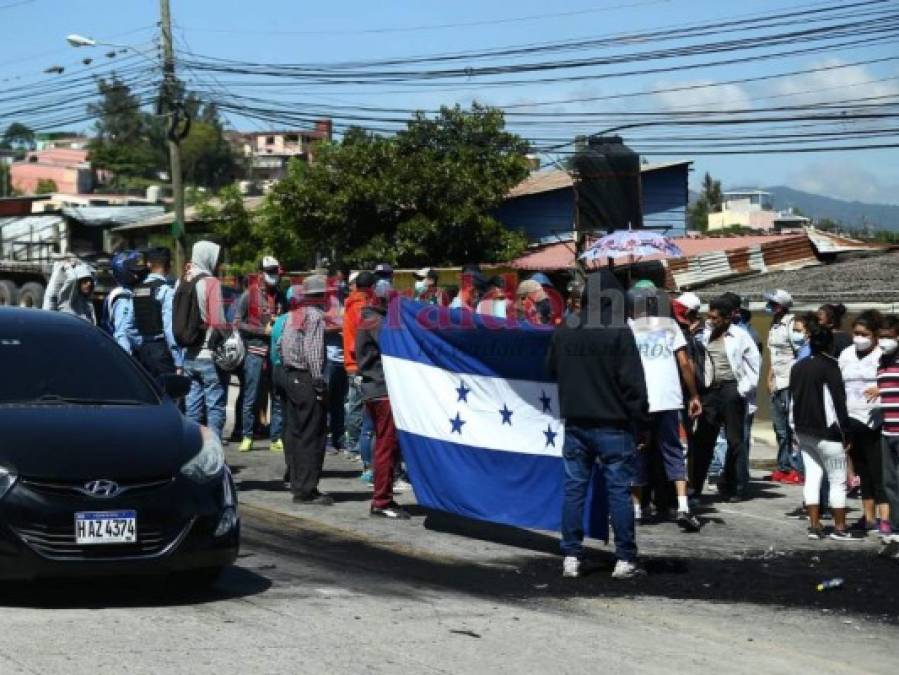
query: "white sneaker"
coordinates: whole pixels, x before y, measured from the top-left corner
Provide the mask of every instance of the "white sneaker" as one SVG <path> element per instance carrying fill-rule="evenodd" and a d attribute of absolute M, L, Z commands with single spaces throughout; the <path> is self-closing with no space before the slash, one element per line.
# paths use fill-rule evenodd
<path fill-rule="evenodd" d="M 580 576 L 580 560 L 574 556 L 566 556 L 563 561 L 563 569 L 562 576 L 565 578 L 576 578 Z"/>
<path fill-rule="evenodd" d="M 393 487 L 393 491 L 396 493 L 404 493 L 412 490 L 412 485 L 408 482 L 402 479 L 399 479 L 394 482 Z"/>
<path fill-rule="evenodd" d="M 637 563 L 623 560 L 618 560 L 612 574 L 612 578 L 617 579 L 629 579 L 644 576 L 646 575 L 646 571 Z"/>

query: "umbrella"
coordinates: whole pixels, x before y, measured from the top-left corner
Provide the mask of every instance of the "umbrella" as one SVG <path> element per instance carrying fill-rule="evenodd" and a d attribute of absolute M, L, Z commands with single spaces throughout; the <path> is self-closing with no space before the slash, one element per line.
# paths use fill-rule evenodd
<path fill-rule="evenodd" d="M 670 238 L 659 232 L 651 230 L 628 230 L 616 231 L 603 237 L 595 242 L 580 256 L 580 260 L 591 261 L 611 258 L 632 257 L 661 256 L 665 258 L 672 258 L 684 256 L 682 251 Z"/>

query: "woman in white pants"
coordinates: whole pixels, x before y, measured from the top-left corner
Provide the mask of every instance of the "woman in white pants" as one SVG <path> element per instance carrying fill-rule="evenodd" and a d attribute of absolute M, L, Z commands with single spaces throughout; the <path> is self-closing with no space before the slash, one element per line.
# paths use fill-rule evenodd
<path fill-rule="evenodd" d="M 844 384 L 838 362 L 830 354 L 833 343 L 832 329 L 810 321 L 805 328 L 808 337 L 811 356 L 796 363 L 792 368 L 790 378 L 791 418 L 799 443 L 805 465 L 804 499 L 810 522 L 808 533 L 809 539 L 820 539 L 825 536 L 820 520 L 820 489 L 825 472 L 829 482 L 829 502 L 835 526 L 830 538 L 842 541 L 853 540 L 846 526 L 847 443 L 845 434 L 849 421 Z"/>

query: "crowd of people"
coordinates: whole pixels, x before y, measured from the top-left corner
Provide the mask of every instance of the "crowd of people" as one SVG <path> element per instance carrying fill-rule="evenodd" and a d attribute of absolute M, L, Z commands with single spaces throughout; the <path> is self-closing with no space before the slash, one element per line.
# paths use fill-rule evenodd
<path fill-rule="evenodd" d="M 608 269 L 568 284 L 564 297 L 541 272 L 523 280 L 485 275 L 477 265 L 467 265 L 456 293 L 440 286 L 440 275 L 430 267 L 416 271 L 411 297 L 422 303 L 466 310 L 515 324 L 521 320 L 553 331 L 546 367 L 558 382 L 561 413 L 565 423 L 562 531 L 563 575 L 578 577 L 583 550 L 583 513 L 591 472 L 597 463 L 604 474 L 618 561 L 613 576 L 626 579 L 643 573 L 637 559 L 636 526 L 652 519 L 673 519 L 685 533 L 697 533 L 703 525 L 695 513 L 709 499 L 737 502 L 751 499 L 749 459 L 764 349 L 770 354 L 767 381 L 778 466 L 765 480 L 803 485 L 803 503 L 790 516 L 808 519 L 808 538 L 854 541 L 873 532 L 887 541 L 899 541 L 892 528 L 890 506 L 899 503 L 899 318 L 868 310 L 855 317 L 848 332 L 842 328 L 846 307 L 826 304 L 815 313 L 794 313 L 792 295 L 781 288 L 765 295 L 771 322 L 764 344 L 750 323 L 751 314 L 738 295 L 730 293 L 711 299 L 703 316 L 701 298 L 690 292 L 674 297 L 644 279 L 625 289 Z M 101 326 L 155 377 L 181 373 L 192 380 L 183 411 L 223 438 L 231 377 L 240 382 L 233 437 L 242 452 L 251 452 L 263 417 L 271 451 L 285 452 L 286 480 L 296 503 L 329 507 L 334 499 L 318 489 L 327 448 L 360 463 L 360 477 L 373 488 L 371 515 L 400 521 L 410 516 L 393 495 L 410 487 L 405 477 L 382 363 L 380 336 L 394 291 L 392 267 L 385 262 L 367 270 L 313 274 L 286 289 L 279 260 L 265 255 L 245 289 L 228 308 L 217 276 L 220 247 L 201 240 L 177 281 L 170 278 L 171 256 L 166 248 L 118 253 L 111 269 L 117 286 L 107 296 L 99 316 L 90 301 L 96 280 L 92 269 L 80 263 L 59 263 L 48 287 L 44 308 L 69 312 Z M 847 497 L 859 493 L 863 514 L 853 523 L 847 522 Z M 833 518 L 832 529 L 822 527 L 825 515 Z M 713 482 L 717 495 L 705 494 Z"/>

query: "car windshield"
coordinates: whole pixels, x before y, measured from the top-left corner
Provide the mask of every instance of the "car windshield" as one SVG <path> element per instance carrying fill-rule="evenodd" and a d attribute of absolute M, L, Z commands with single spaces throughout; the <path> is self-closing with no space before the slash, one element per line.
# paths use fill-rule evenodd
<path fill-rule="evenodd" d="M 72 404 L 157 405 L 160 401 L 152 385 L 120 347 L 97 331 L 86 326 L 0 320 L 0 405 L 15 403 L 51 405 L 58 404 Z"/>

